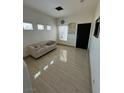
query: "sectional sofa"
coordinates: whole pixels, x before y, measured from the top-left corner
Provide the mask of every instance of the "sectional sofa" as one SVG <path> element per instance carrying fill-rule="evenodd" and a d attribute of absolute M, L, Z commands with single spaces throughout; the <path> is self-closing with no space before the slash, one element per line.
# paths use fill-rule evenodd
<path fill-rule="evenodd" d="M 35 58 L 38 58 L 43 55 L 57 48 L 56 43 L 56 41 L 53 41 L 49 40 L 51 41 L 46 41 L 32 44 L 28 46 L 28 49 L 29 55 Z"/>

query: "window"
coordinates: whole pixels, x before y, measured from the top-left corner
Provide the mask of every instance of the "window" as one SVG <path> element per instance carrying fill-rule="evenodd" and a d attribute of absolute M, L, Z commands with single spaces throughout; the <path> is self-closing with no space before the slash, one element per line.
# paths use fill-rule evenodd
<path fill-rule="evenodd" d="M 44 25 L 38 24 L 37 25 L 38 30 L 44 30 Z"/>
<path fill-rule="evenodd" d="M 52 30 L 52 27 L 49 25 L 47 25 L 47 30 Z"/>
<path fill-rule="evenodd" d="M 29 23 L 23 22 L 23 29 L 26 30 L 33 30 L 33 27 L 32 23 Z"/>
<path fill-rule="evenodd" d="M 59 40 L 67 41 L 68 30 L 68 26 L 59 26 Z"/>

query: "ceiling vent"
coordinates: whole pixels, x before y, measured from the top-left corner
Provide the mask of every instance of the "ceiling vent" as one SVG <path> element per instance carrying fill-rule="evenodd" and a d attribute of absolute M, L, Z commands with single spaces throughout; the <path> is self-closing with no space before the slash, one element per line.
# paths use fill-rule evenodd
<path fill-rule="evenodd" d="M 58 11 L 65 10 L 60 6 L 58 7 L 54 8 Z"/>
<path fill-rule="evenodd" d="M 83 3 L 84 1 L 85 0 L 80 0 L 80 3 Z"/>

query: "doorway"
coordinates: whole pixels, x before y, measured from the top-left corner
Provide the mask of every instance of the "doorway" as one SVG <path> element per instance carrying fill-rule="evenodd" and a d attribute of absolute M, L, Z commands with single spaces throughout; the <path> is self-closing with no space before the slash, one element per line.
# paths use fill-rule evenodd
<path fill-rule="evenodd" d="M 91 23 L 86 23 L 84 24 L 78 24 L 77 30 L 77 34 L 76 47 L 77 48 L 87 49 L 88 45 L 89 37 L 91 25 Z"/>

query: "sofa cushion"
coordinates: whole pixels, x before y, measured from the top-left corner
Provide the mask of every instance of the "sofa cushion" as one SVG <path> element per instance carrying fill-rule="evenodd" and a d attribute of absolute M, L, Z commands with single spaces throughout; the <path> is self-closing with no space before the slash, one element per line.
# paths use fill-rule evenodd
<path fill-rule="evenodd" d="M 55 43 L 55 41 L 49 41 L 45 44 L 48 45 L 56 44 Z"/>
<path fill-rule="evenodd" d="M 46 45 L 41 44 L 40 47 L 41 48 L 42 48 Z"/>

